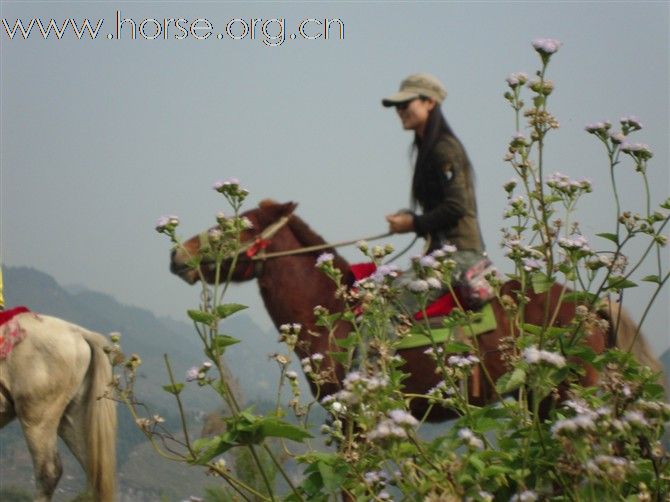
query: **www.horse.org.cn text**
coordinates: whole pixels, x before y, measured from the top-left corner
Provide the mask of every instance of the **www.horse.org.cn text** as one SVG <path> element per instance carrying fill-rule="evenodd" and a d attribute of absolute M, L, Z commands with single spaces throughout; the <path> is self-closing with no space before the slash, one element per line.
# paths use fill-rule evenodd
<path fill-rule="evenodd" d="M 190 19 L 182 18 L 145 18 L 140 21 L 123 15 L 118 9 L 113 23 L 105 23 L 105 19 L 91 20 L 87 18 L 80 20 L 73 18 L 44 20 L 38 17 L 27 19 L 13 19 L 2 18 L 2 37 L 11 40 L 26 40 L 30 38 L 59 40 L 73 37 L 79 40 L 94 40 L 98 39 L 119 40 L 185 40 L 190 38 L 201 41 L 208 40 L 242 40 L 259 41 L 265 45 L 273 47 L 282 45 L 288 40 L 344 40 L 344 22 L 338 18 L 307 18 L 290 24 L 284 17 L 264 18 L 232 18 L 222 23 L 215 23 L 205 18 Z M 110 24 L 112 28 L 106 33 L 103 27 Z M 294 26 L 294 30 L 288 33 L 287 26 Z"/>

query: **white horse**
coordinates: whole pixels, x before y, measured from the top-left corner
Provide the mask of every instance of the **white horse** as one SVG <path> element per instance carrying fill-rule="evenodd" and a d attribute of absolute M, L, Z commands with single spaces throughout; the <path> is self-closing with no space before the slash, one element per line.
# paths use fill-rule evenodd
<path fill-rule="evenodd" d="M 27 312 L 18 315 L 0 328 L 0 334 L 9 335 L 9 330 L 19 330 L 22 339 L 4 359 L 0 359 L 0 429 L 16 417 L 20 423 L 33 461 L 37 491 L 35 501 L 50 501 L 62 473 L 62 467 L 57 448 L 57 435 L 61 437 L 83 468 L 96 501 L 105 502 L 114 500 L 116 451 L 116 407 L 114 401 L 102 396 L 108 391 L 112 376 L 112 366 L 104 348 L 110 342 L 103 336 L 57 318 Z"/>

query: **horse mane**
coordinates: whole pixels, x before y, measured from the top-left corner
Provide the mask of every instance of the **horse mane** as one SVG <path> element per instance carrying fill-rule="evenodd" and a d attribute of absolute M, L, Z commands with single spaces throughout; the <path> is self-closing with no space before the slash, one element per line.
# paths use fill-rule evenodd
<path fill-rule="evenodd" d="M 308 247 L 326 244 L 325 239 L 311 229 L 307 223 L 293 213 L 288 221 L 288 225 L 296 238 L 302 246 Z M 350 267 L 347 261 L 337 252 L 335 248 L 327 248 L 320 251 L 313 253 L 317 256 L 325 252 L 333 254 L 334 257 L 333 262 L 334 266 L 344 273 L 344 282 L 350 286 L 353 282 L 353 276 L 350 271 Z"/>

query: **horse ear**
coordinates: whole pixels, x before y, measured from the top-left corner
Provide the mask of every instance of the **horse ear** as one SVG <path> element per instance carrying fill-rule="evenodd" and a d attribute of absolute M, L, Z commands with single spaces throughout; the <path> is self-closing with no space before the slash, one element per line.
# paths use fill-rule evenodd
<path fill-rule="evenodd" d="M 269 222 L 275 221 L 280 218 L 291 215 L 297 206 L 297 203 L 291 202 L 283 203 L 279 203 L 271 199 L 264 199 L 258 204 L 261 212 Z"/>

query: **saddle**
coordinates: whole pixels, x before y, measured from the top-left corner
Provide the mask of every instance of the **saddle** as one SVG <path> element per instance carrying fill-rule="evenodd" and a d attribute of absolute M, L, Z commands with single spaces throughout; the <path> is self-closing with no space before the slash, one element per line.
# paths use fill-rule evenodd
<path fill-rule="evenodd" d="M 29 311 L 28 307 L 20 306 L 4 311 L 0 311 L 0 359 L 4 359 L 10 354 L 16 344 L 17 345 L 25 336 L 25 332 L 14 318 L 18 315 Z"/>

